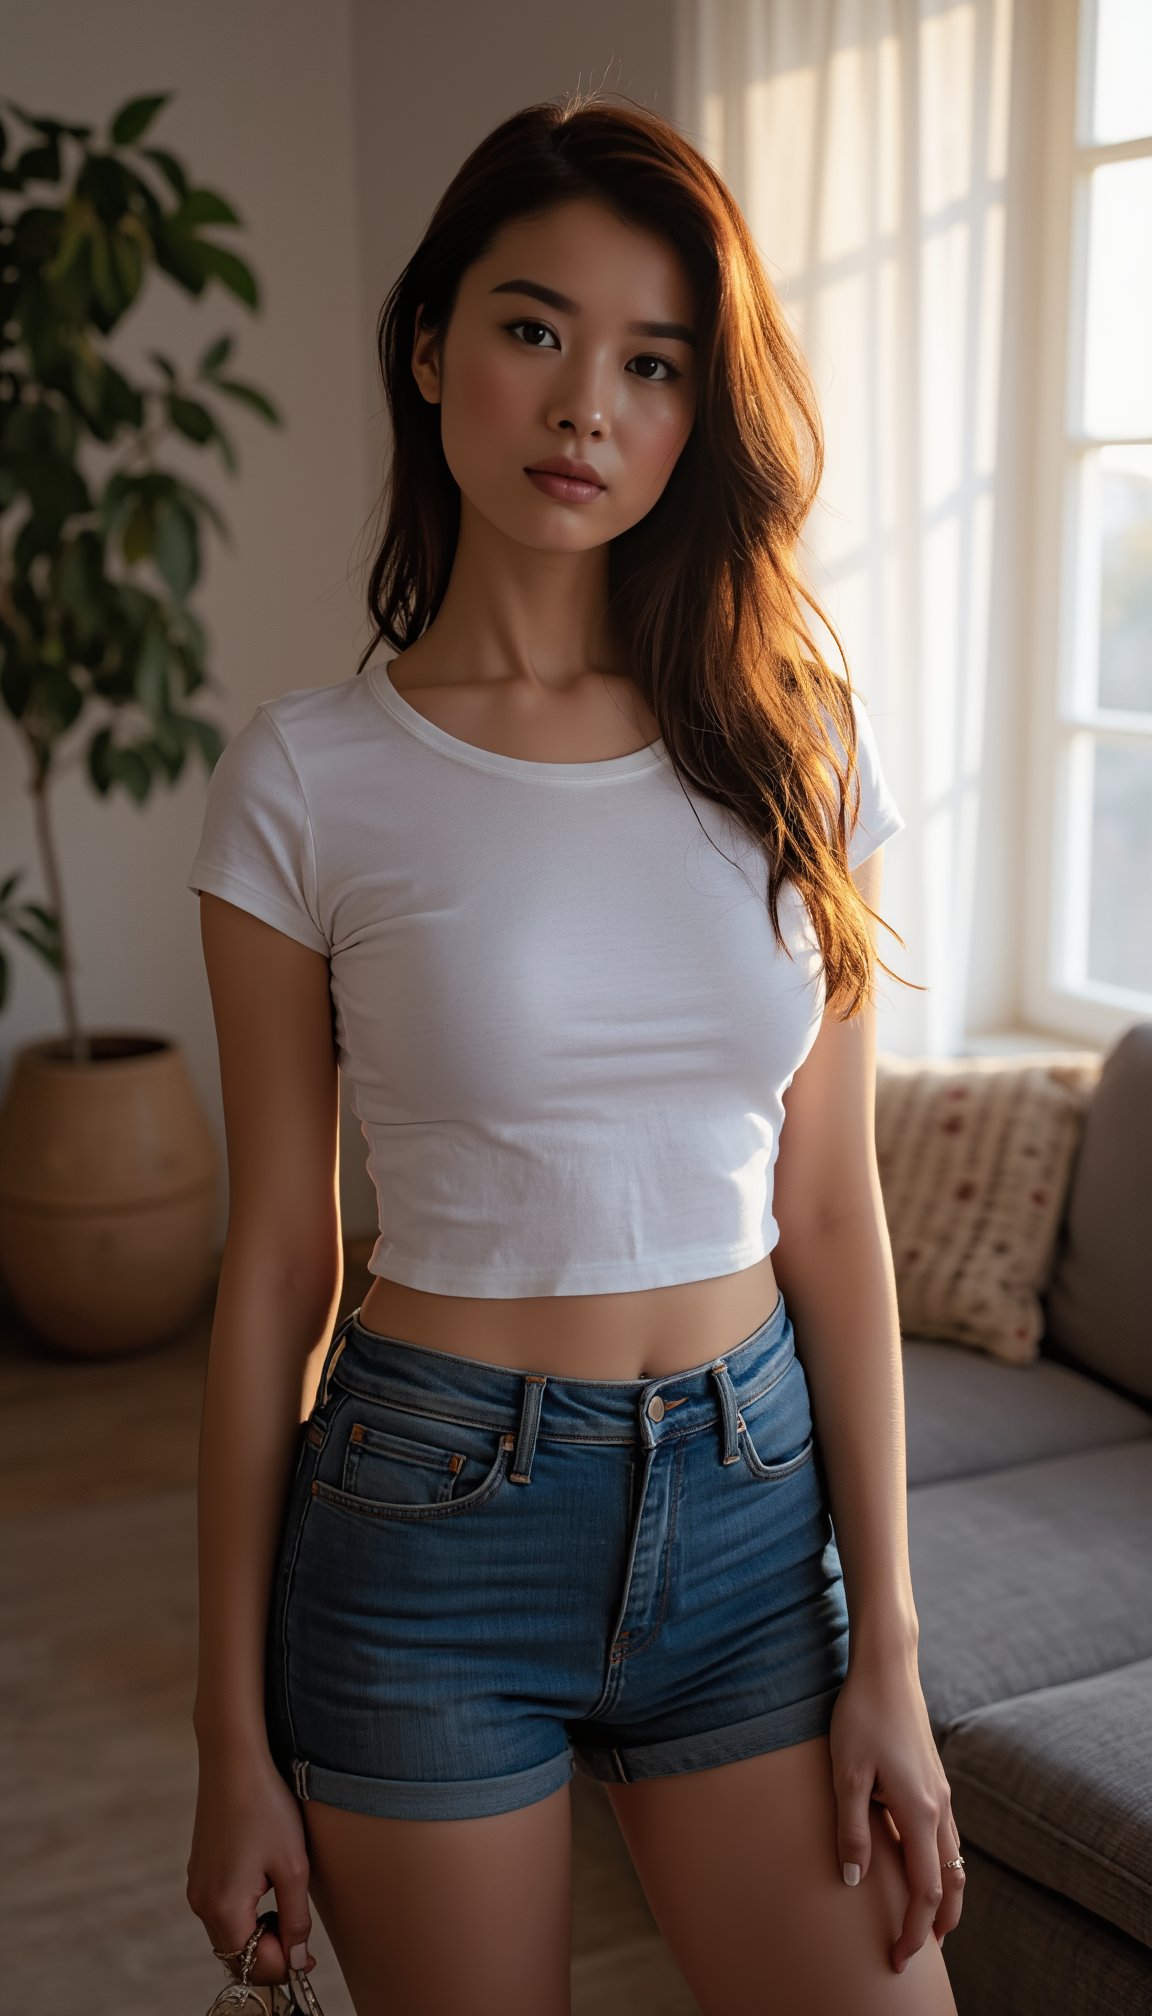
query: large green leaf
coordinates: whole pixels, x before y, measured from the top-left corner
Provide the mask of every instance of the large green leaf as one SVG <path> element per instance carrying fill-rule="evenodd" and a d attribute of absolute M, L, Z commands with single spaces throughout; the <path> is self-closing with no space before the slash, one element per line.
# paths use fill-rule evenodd
<path fill-rule="evenodd" d="M 113 265 L 119 286 L 121 299 L 125 308 L 134 301 L 141 289 L 145 267 L 144 252 L 138 240 L 129 230 L 122 228 L 112 232 L 110 240 Z"/>
<path fill-rule="evenodd" d="M 179 601 L 183 601 L 199 576 L 199 554 L 198 531 L 194 515 L 177 499 L 169 498 L 159 506 L 156 515 L 153 554 L 157 567 Z"/>
<path fill-rule="evenodd" d="M 234 340 L 229 334 L 223 334 L 202 355 L 198 369 L 198 375 L 202 378 L 214 378 L 220 369 L 226 362 L 232 350 Z"/>
<path fill-rule="evenodd" d="M 191 441 L 202 443 L 211 440 L 215 432 L 215 425 L 212 414 L 198 401 L 179 394 L 168 394 L 166 398 L 167 411 L 174 426 Z"/>
<path fill-rule="evenodd" d="M 136 695 L 141 705 L 153 720 L 160 721 L 168 709 L 167 680 L 170 654 L 167 639 L 158 625 L 151 625 L 145 634 L 135 669 L 134 680 Z"/>
<path fill-rule="evenodd" d="M 174 220 L 180 228 L 191 229 L 204 224 L 240 224 L 242 220 L 232 205 L 217 193 L 205 188 L 189 189 L 181 203 Z"/>
<path fill-rule="evenodd" d="M 61 169 L 59 143 L 55 137 L 44 142 L 27 147 L 16 159 L 13 171 L 22 187 L 33 181 L 59 181 Z"/>
<path fill-rule="evenodd" d="M 207 277 L 200 242 L 190 235 L 173 228 L 168 220 L 164 221 L 156 233 L 156 264 L 188 292 L 197 297 L 203 292 Z"/>
<path fill-rule="evenodd" d="M 127 102 L 114 117 L 109 130 L 112 141 L 117 145 L 128 145 L 138 140 L 151 124 L 157 114 L 173 94 L 166 92 L 152 95 L 137 97 Z"/>
<path fill-rule="evenodd" d="M 143 803 L 148 797 L 151 780 L 151 768 L 143 753 L 136 747 L 113 750 L 113 775 L 123 784 L 137 803 Z"/>
<path fill-rule="evenodd" d="M 258 284 L 250 268 L 234 253 L 207 240 L 196 240 L 199 251 L 203 272 L 218 279 L 251 308 L 257 309 L 259 305 Z"/>
<path fill-rule="evenodd" d="M 56 284 L 65 276 L 90 237 L 95 219 L 95 213 L 91 204 L 72 196 L 65 205 L 63 227 L 60 233 L 57 249 L 51 260 L 42 266 L 42 277 L 49 284 Z"/>
<path fill-rule="evenodd" d="M 186 173 L 178 159 L 167 150 L 150 147 L 139 150 L 144 156 L 154 162 L 168 180 L 179 200 L 183 201 L 189 186 Z"/>
<path fill-rule="evenodd" d="M 249 406 L 254 411 L 274 425 L 282 425 L 282 415 L 269 399 L 255 388 L 243 382 L 220 378 L 215 381 L 219 390 Z"/>

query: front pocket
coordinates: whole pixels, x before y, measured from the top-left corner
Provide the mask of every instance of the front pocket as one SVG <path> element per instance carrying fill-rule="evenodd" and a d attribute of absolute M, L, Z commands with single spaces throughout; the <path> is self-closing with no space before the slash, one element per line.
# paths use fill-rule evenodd
<path fill-rule="evenodd" d="M 814 1448 L 814 1437 L 810 1434 L 800 1449 L 793 1455 L 780 1461 L 769 1463 L 764 1463 L 753 1446 L 746 1426 L 739 1431 L 739 1441 L 746 1466 L 758 1481 L 769 1481 L 782 1479 L 790 1476 L 812 1459 Z"/>
<path fill-rule="evenodd" d="M 814 1431 L 807 1380 L 800 1359 L 793 1355 L 781 1376 L 773 1380 L 769 1387 L 737 1409 L 737 1436 L 746 1469 L 759 1481 L 768 1482 L 788 1478 L 810 1461 L 814 1453 Z"/>
<path fill-rule="evenodd" d="M 461 1501 L 485 1486 L 492 1467 L 491 1453 L 480 1457 L 406 1436 L 388 1432 L 358 1419 L 351 1422 L 345 1450 L 341 1482 L 344 1493 L 377 1502 L 399 1505 L 425 1505 Z"/>
<path fill-rule="evenodd" d="M 433 1519 L 457 1516 L 490 1501 L 505 1480 L 516 1441 L 513 1433 L 470 1425 L 436 1424 L 434 1431 L 443 1435 L 443 1440 L 435 1443 L 416 1434 L 393 1432 L 364 1419 L 362 1406 L 349 1425 L 339 1463 L 329 1463 L 329 1478 L 319 1477 L 312 1483 L 313 1496 L 369 1516 L 402 1519 Z M 426 1429 L 433 1425 L 422 1416 L 420 1425 Z"/>

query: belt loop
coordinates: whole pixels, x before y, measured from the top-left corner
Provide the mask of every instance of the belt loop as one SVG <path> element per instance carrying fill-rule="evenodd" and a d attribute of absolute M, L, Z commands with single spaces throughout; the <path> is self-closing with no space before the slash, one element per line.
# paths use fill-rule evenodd
<path fill-rule="evenodd" d="M 529 1484 L 544 1390 L 548 1380 L 545 1376 L 526 1374 L 524 1378 L 524 1388 L 519 1426 L 509 1477 L 511 1482 Z"/>
<path fill-rule="evenodd" d="M 739 1416 L 734 1388 L 727 1367 L 727 1360 L 720 1360 L 709 1369 L 716 1380 L 721 1404 L 723 1431 L 723 1446 L 722 1463 L 727 1465 L 739 1460 L 740 1454 L 737 1439 L 737 1430 L 744 1425 Z"/>

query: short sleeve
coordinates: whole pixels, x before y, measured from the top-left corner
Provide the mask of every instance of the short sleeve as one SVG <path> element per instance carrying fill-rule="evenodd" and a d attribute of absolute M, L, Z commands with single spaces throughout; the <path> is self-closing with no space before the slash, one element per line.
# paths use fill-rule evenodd
<path fill-rule="evenodd" d="M 200 842 L 185 885 L 191 890 L 211 892 L 246 910 L 306 946 L 327 954 L 331 948 L 322 924 L 318 900 L 316 856 L 312 826 L 299 777 L 284 740 L 263 704 L 224 748 L 211 774 Z"/>
<path fill-rule="evenodd" d="M 872 724 L 860 698 L 853 688 L 851 696 L 857 731 L 857 768 L 860 787 L 859 818 L 848 840 L 848 859 L 850 868 L 854 870 L 884 842 L 905 827 L 906 822 L 893 795 L 884 772 Z M 839 753 L 843 755 L 843 744 L 833 722 L 828 716 L 830 729 Z"/>

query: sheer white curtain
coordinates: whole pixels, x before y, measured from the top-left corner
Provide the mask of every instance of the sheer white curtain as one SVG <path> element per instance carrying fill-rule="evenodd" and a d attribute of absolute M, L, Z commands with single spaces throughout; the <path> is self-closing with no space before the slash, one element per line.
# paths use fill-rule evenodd
<path fill-rule="evenodd" d="M 1014 74 L 1043 57 L 1043 8 L 1018 0 L 677 0 L 674 119 L 720 172 L 740 203 L 812 371 L 823 418 L 827 467 L 804 537 L 807 576 L 838 629 L 908 827 L 888 846 L 882 912 L 906 939 L 906 950 L 882 932 L 881 956 L 930 991 L 919 995 L 881 976 L 880 1045 L 907 1053 L 958 1052 L 971 1033 L 1016 1021 L 1021 890 L 1013 862 L 1022 837 L 1019 781 L 1026 714 L 1020 643 L 1027 536 L 1018 498 L 1028 463 L 1029 178 L 1034 172 L 1038 81 Z"/>

